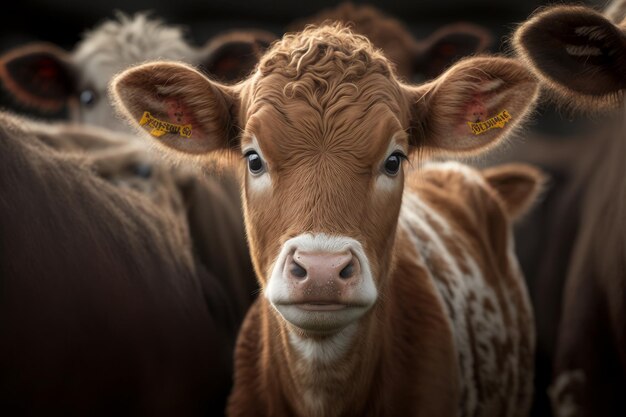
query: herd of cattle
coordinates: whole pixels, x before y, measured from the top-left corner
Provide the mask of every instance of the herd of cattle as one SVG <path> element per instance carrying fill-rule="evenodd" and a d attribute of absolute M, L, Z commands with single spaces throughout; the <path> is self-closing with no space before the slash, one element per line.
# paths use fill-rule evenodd
<path fill-rule="evenodd" d="M 558 5 L 540 10 L 515 30 L 509 56 L 484 54 L 492 40 L 487 30 L 468 24 L 451 25 L 418 42 L 400 23 L 371 7 L 346 4 L 293 24 L 282 38 L 261 30 L 234 31 L 218 36 L 199 49 L 187 44 L 180 29 L 144 15 L 120 16 L 92 30 L 71 53 L 50 44 L 24 45 L 0 56 L 0 82 L 18 104 L 43 111 L 67 109 L 71 122 L 46 123 L 5 111 L 0 114 L 0 414 L 7 416 L 410 416 L 626 416 L 626 1 L 616 0 L 602 13 L 583 6 Z M 538 139 L 541 152 L 513 154 L 512 162 L 479 168 L 456 162 L 525 135 L 525 126 L 545 97 L 579 114 L 611 115 L 593 137 L 564 145 Z M 528 226 L 540 231 L 546 250 L 517 264 L 513 225 L 542 199 L 542 217 Z M 566 176 L 566 182 L 551 181 L 552 169 Z"/>

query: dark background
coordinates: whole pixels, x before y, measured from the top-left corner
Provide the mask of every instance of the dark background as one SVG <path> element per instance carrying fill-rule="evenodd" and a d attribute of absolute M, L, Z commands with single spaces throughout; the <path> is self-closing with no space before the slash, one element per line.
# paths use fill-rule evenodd
<path fill-rule="evenodd" d="M 148 10 L 168 23 L 184 26 L 189 41 L 198 46 L 203 44 L 214 35 L 225 30 L 239 28 L 259 28 L 268 30 L 280 35 L 291 21 L 312 15 L 324 8 L 335 6 L 342 1 L 318 0 L 278 0 L 256 1 L 234 0 L 8 0 L 4 0 L 0 38 L 0 53 L 18 45 L 34 41 L 47 41 L 71 50 L 87 30 L 112 17 L 116 10 L 131 13 Z M 396 0 L 392 1 L 353 1 L 373 5 L 402 21 L 418 39 L 426 36 L 442 25 L 462 21 L 480 24 L 491 30 L 494 36 L 493 52 L 507 52 L 508 38 L 519 23 L 527 19 L 530 14 L 539 7 L 559 3 L 533 0 Z M 571 117 L 566 117 L 544 103 L 537 111 L 541 115 L 530 128 L 555 136 L 566 136 L 577 133 L 584 128 Z M 15 104 L 4 91 L 0 91 L 0 107 L 15 108 Z M 588 0 L 580 3 L 588 4 L 601 9 L 610 0 Z M 30 114 L 39 117 L 55 117 L 48 114 Z M 16 110 L 29 113 L 28 109 L 18 108 Z"/>
<path fill-rule="evenodd" d="M 120 10 L 129 13 L 150 9 L 170 23 L 186 25 L 189 29 L 190 39 L 200 44 L 214 34 L 224 29 L 242 27 L 258 27 L 281 33 L 285 26 L 294 19 L 308 16 L 326 7 L 337 5 L 340 1 L 316 0 L 280 0 L 256 1 L 234 0 L 9 0 L 10 4 L 5 0 L 0 39 L 0 48 L 6 48 L 17 43 L 33 40 L 44 40 L 53 42 L 70 49 L 84 31 L 105 19 L 111 17 L 114 10 Z M 492 30 L 500 37 L 510 33 L 516 24 L 524 20 L 538 7 L 559 2 L 532 0 L 396 0 L 384 1 L 352 2 L 371 4 L 403 21 L 418 36 L 424 36 L 440 25 L 458 21 L 468 21 L 484 25 Z M 608 1 L 602 0 L 579 2 L 601 7 Z"/>

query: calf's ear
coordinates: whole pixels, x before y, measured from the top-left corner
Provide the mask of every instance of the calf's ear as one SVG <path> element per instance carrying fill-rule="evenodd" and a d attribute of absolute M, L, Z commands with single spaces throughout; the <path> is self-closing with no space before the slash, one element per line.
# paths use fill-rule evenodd
<path fill-rule="evenodd" d="M 492 36 L 488 30 L 480 26 L 464 23 L 457 23 L 444 26 L 419 43 L 415 57 L 414 72 L 427 80 L 435 78 L 455 62 L 464 57 L 485 51 L 492 44 Z"/>
<path fill-rule="evenodd" d="M 54 112 L 62 109 L 72 97 L 76 94 L 77 72 L 71 61 L 68 53 L 55 45 L 42 43 L 35 43 L 15 48 L 0 56 L 0 78 L 5 88 L 20 104 L 40 110 Z"/>
<path fill-rule="evenodd" d="M 496 144 L 511 133 L 526 117 L 532 109 L 538 94 L 538 81 L 518 60 L 498 57 L 476 57 L 459 62 L 434 81 L 417 87 L 405 87 L 412 113 L 413 125 L 411 136 L 411 143 L 418 147 L 451 154 L 476 153 Z"/>
<path fill-rule="evenodd" d="M 198 155 L 236 147 L 235 139 L 237 135 L 232 113 L 235 103 L 234 95 L 229 88 L 206 78 L 203 74 L 184 64 L 169 62 L 153 62 L 131 68 L 114 77 L 110 86 L 110 94 L 117 109 L 136 128 L 147 133 L 160 144 L 184 153 Z"/>
<path fill-rule="evenodd" d="M 518 29 L 514 36 L 514 44 L 517 51 L 529 64 L 530 68 L 555 92 L 573 96 L 586 96 L 599 98 L 612 95 L 626 87 L 626 41 L 625 26 L 620 28 L 597 12 L 588 8 L 577 6 L 558 6 L 546 10 L 531 18 Z"/>
<path fill-rule="evenodd" d="M 538 169 L 532 166 L 524 164 L 507 164 L 485 169 L 482 172 L 486 181 L 495 192 L 502 203 L 508 216 L 513 220 L 517 219 L 527 212 L 539 196 L 546 181 L 546 176 Z"/>
<path fill-rule="evenodd" d="M 209 42 L 200 54 L 199 69 L 211 77 L 222 82 L 233 83 L 241 80 L 252 72 L 261 57 L 277 37 L 272 33 L 260 30 L 240 30 L 218 35 Z"/>

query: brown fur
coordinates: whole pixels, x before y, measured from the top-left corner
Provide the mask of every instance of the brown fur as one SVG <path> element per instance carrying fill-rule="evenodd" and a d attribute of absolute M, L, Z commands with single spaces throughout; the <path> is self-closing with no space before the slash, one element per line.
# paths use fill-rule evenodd
<path fill-rule="evenodd" d="M 537 347 L 536 352 L 534 402 L 531 416 L 551 416 L 551 408 L 548 389 L 552 381 L 556 342 L 562 307 L 562 299 L 567 272 L 572 256 L 573 248 L 581 225 L 580 210 L 589 180 L 604 157 L 600 142 L 605 143 L 602 138 L 613 136 L 611 126 L 607 125 L 572 137 L 564 138 L 535 134 L 508 143 L 504 152 L 497 151 L 491 154 L 492 159 L 488 161 L 489 165 L 511 162 L 522 162 L 539 166 L 548 175 L 548 179 L 534 209 L 516 223 L 514 232 L 516 252 L 526 280 L 533 307 L 537 332 Z"/>
<path fill-rule="evenodd" d="M 357 332 L 350 344 L 350 352 L 332 367 L 310 368 L 284 346 L 292 333 L 313 340 L 319 337 L 291 326 L 275 314 L 265 299 L 258 300 L 241 333 L 237 362 L 238 376 L 230 411 L 231 415 L 307 415 L 361 415 L 366 411 L 376 415 L 399 415 L 418 410 L 428 415 L 448 415 L 463 404 L 460 391 L 474 390 L 469 379 L 459 374 L 459 350 L 451 340 L 454 334 L 427 268 L 399 260 L 412 254 L 405 251 L 406 233 L 397 229 L 402 197 L 402 172 L 393 180 L 381 171 L 392 137 L 403 152 L 415 154 L 421 150 L 462 153 L 477 152 L 502 140 L 523 121 L 536 95 L 536 81 L 513 59 L 484 57 L 463 61 L 429 84 L 413 87 L 399 82 L 389 61 L 364 38 L 339 25 L 307 29 L 301 33 L 288 35 L 272 46 L 248 80 L 234 86 L 223 86 L 180 64 L 163 62 L 144 64 L 117 76 L 110 89 L 121 113 L 136 123 L 145 110 L 168 122 L 168 103 L 175 101 L 194 132 L 188 140 L 168 131 L 154 140 L 162 146 L 210 159 L 217 153 L 247 150 L 256 140 L 267 167 L 262 180 L 244 173 L 244 210 L 251 253 L 259 281 L 265 288 L 275 258 L 286 240 L 307 232 L 349 236 L 363 244 L 380 300 L 358 323 Z M 493 347 L 521 364 L 532 358 L 532 337 L 516 337 L 529 321 L 515 322 L 513 314 L 528 315 L 527 306 L 520 302 L 523 291 L 505 282 L 497 291 L 518 293 L 507 308 L 511 335 L 504 335 L 509 347 Z M 476 388 L 480 393 L 480 415 L 502 415 L 498 412 L 511 407 L 523 412 L 528 402 L 529 391 L 518 382 L 499 385 L 505 390 Z M 492 129 L 479 136 L 472 134 L 467 121 L 483 121 L 504 109 L 515 117 L 501 128 Z M 492 197 L 502 223 L 492 243 L 501 251 L 507 248 L 504 208 Z M 492 278 L 508 274 L 509 257 L 494 264 L 492 259 L 480 268 L 497 269 Z M 407 382 L 394 392 L 385 388 L 385 383 Z M 391 323 L 400 328 L 386 340 L 379 332 L 392 330 Z M 311 390 L 309 404 L 302 404 L 303 391 Z M 506 378 L 517 381 L 515 364 Z M 519 212 L 524 204 L 510 203 Z M 419 301 L 409 309 L 409 298 Z M 414 281 L 400 272 L 417 277 Z"/>
<path fill-rule="evenodd" d="M 425 272 L 416 264 L 399 262 L 398 272 L 416 278 L 411 280 L 394 279 L 398 284 L 392 286 L 380 307 L 368 314 L 373 318 L 355 336 L 359 341 L 347 353 L 347 359 L 338 364 L 315 365 L 315 370 L 295 353 L 290 345 L 282 319 L 275 314 L 265 299 L 260 298 L 249 312 L 237 343 L 235 380 L 237 385 L 230 398 L 229 416 L 288 416 L 323 415 L 327 416 L 406 415 L 418 413 L 428 415 L 453 415 L 457 410 L 458 387 L 456 379 L 456 357 L 452 349 L 453 342 L 442 307 L 436 301 L 435 288 Z M 302 397 L 304 390 L 318 390 L 316 394 L 325 405 L 317 414 L 305 408 Z M 373 381 L 387 381 L 384 385 Z M 414 307 L 406 311 L 407 305 Z"/>
<path fill-rule="evenodd" d="M 536 169 L 524 164 L 511 164 L 509 165 L 486 169 L 484 173 L 490 186 L 494 188 L 501 197 L 505 207 L 505 212 L 515 219 L 519 218 L 522 214 L 529 211 L 529 206 L 527 205 L 535 202 L 546 179 L 535 175 Z"/>
<path fill-rule="evenodd" d="M 433 282 L 445 279 L 446 264 L 434 266 L 435 254 L 416 259 L 415 249 L 406 234 L 421 232 L 399 228 L 397 237 L 393 272 L 382 300 L 369 314 L 375 319 L 367 320 L 355 337 L 357 341 L 339 364 L 308 363 L 293 350 L 280 318 L 264 299 L 259 299 L 248 315 L 237 345 L 236 388 L 230 400 L 230 415 L 342 415 L 456 415 L 461 401 L 456 358 L 446 312 Z M 508 322 L 509 327 L 522 329 L 520 342 L 524 349 L 521 370 L 531 372 L 533 344 L 532 323 L 522 282 L 514 264 L 510 264 L 506 239 L 507 217 L 519 212 L 530 200 L 508 199 L 510 194 L 501 194 L 483 184 L 469 184 L 456 172 L 432 171 L 427 169 L 407 179 L 407 192 L 416 194 L 450 222 L 455 238 L 445 244 L 454 246 L 461 242 L 462 251 L 470 251 L 473 259 L 478 259 L 490 285 L 517 287 L 518 297 L 513 303 L 522 313 L 519 322 Z M 319 414 L 304 408 L 302 394 L 316 387 L 327 405 Z M 521 391 L 516 415 L 525 415 L 531 398 L 529 373 L 517 376 L 526 389 Z M 505 401 L 497 405 L 482 404 L 484 415 L 505 415 Z M 534 171 L 524 168 L 529 180 L 537 175 Z M 498 176 L 503 176 L 509 167 L 501 167 Z M 523 181 L 519 192 L 529 191 Z M 537 183 L 526 197 L 532 199 Z M 502 297 L 499 302 L 505 304 L 511 302 Z M 494 172 L 486 172 L 487 177 L 497 176 Z M 499 363 L 498 369 L 505 369 L 504 363 Z M 288 362 L 288 367 L 274 366 Z M 510 167 L 512 175 L 518 167 Z"/>
<path fill-rule="evenodd" d="M 131 17 L 118 12 L 116 19 L 108 20 L 88 33 L 71 54 L 51 44 L 36 44 L 19 47 L 4 54 L 0 59 L 0 76 L 5 87 L 23 104 L 45 110 L 57 110 L 69 103 L 75 104 L 82 89 L 94 90 L 96 102 L 81 105 L 81 110 L 72 114 L 73 121 L 82 122 L 82 126 L 69 126 L 64 124 L 57 126 L 41 125 L 37 134 L 52 141 L 55 149 L 87 156 L 93 171 L 113 184 L 143 192 L 164 210 L 174 208 L 174 214 L 181 219 L 180 228 L 191 227 L 195 254 L 202 263 L 220 277 L 230 276 L 229 284 L 237 283 L 239 295 L 233 302 L 239 306 L 243 315 L 256 288 L 251 265 L 248 258 L 238 193 L 239 186 L 230 171 L 217 175 L 208 168 L 205 173 L 186 167 L 181 169 L 164 162 L 136 142 L 136 138 L 128 134 L 116 134 L 92 127 L 82 127 L 96 124 L 111 130 L 128 130 L 128 125 L 116 117 L 104 91 L 111 75 L 129 65 L 157 57 L 187 60 L 209 71 L 229 60 L 230 65 L 217 75 L 232 82 L 240 75 L 253 69 L 261 53 L 275 37 L 266 32 L 250 30 L 236 31 L 214 37 L 201 51 L 187 44 L 181 28 L 167 25 L 145 13 L 139 13 Z M 18 62 L 25 59 L 36 63 L 43 58 L 47 58 L 47 65 L 57 69 L 49 79 L 40 79 L 38 73 L 29 74 Z M 253 56 L 242 56 L 234 45 L 253 48 Z M 182 199 L 183 203 L 175 206 L 164 204 L 167 199 Z M 215 233 L 229 237 L 215 239 Z M 33 77 L 24 78 L 24 73 Z"/>
<path fill-rule="evenodd" d="M 213 275 L 194 262 L 189 234 L 174 215 L 177 210 L 157 207 L 148 195 L 117 187 L 93 174 L 89 157 L 55 151 L 50 145 L 63 140 L 52 138 L 54 129 L 43 132 L 43 125 L 32 125 L 25 120 L 2 114 L 0 118 L 0 294 L 0 412 L 4 415 L 99 416 L 122 415 L 132 416 L 213 415 L 222 413 L 231 378 L 231 359 L 239 319 L 231 304 L 236 295 L 232 294 L 225 279 Z M 180 196 L 168 194 L 169 201 L 181 205 Z M 228 239 L 228 235 L 214 235 L 216 240 Z M 158 181 L 157 186 L 167 188 L 169 183 Z M 158 165 L 152 175 L 160 175 Z"/>
<path fill-rule="evenodd" d="M 29 132 L 61 155 L 88 167 L 91 172 L 117 187 L 135 194 L 153 203 L 155 210 L 178 220 L 176 229 L 187 235 L 191 234 L 191 245 L 195 258 L 216 277 L 222 278 L 232 297 L 230 301 L 233 313 L 238 317 L 232 325 L 237 327 L 254 298 L 257 287 L 249 257 L 241 211 L 239 184 L 232 170 L 224 170 L 218 175 L 214 172 L 207 173 L 187 167 L 176 166 L 159 158 L 158 154 L 150 151 L 130 135 L 90 126 L 61 123 L 51 124 L 24 120 Z"/>
<path fill-rule="evenodd" d="M 586 169 L 580 172 L 584 179 L 576 191 L 580 196 L 578 234 L 575 240 L 563 298 L 563 307 L 557 347 L 554 383 L 551 392 L 555 414 L 569 416 L 624 415 L 626 408 L 621 391 L 626 381 L 626 366 L 624 329 L 626 321 L 626 300 L 624 296 L 626 269 L 625 237 L 626 233 L 626 209 L 624 205 L 626 190 L 623 156 L 626 151 L 623 138 L 625 129 L 624 89 L 626 84 L 626 22 L 616 25 L 592 10 L 582 7 L 562 6 L 546 10 L 523 25 L 516 36 L 518 49 L 546 83 L 546 87 L 564 100 L 575 100 L 579 108 L 593 112 L 618 105 L 618 126 L 599 133 L 591 148 L 579 157 Z M 549 50 L 534 43 L 533 39 L 544 36 L 548 45 L 561 43 L 569 36 L 586 32 L 578 28 L 582 25 L 593 25 L 593 36 L 587 34 L 569 41 L 601 50 L 600 58 L 610 54 L 610 60 L 600 60 L 594 55 L 587 61 L 563 60 L 560 68 L 556 63 L 562 54 L 560 50 Z M 583 74 L 582 81 L 589 82 L 588 90 L 581 89 L 580 80 L 561 78 L 565 71 Z M 559 22 L 558 31 L 546 33 L 536 31 L 546 25 L 552 25 L 556 18 Z M 592 74 L 596 79 L 590 81 L 587 74 Z"/>
<path fill-rule="evenodd" d="M 626 410 L 626 404 L 621 394 L 626 382 L 626 337 L 624 330 L 626 323 L 626 300 L 624 296 L 626 287 L 626 206 L 626 184 L 624 180 L 626 173 L 623 164 L 623 156 L 626 150 L 623 134 L 625 127 L 622 120 L 622 127 L 608 133 L 595 144 L 598 148 L 584 159 L 595 162 L 586 172 L 588 181 L 582 191 L 579 232 L 575 240 L 563 295 L 563 306 L 557 342 L 554 381 L 567 372 L 583 370 L 584 380 L 579 391 L 572 385 L 559 394 L 569 396 L 577 407 L 574 416 L 589 416 L 596 415 L 621 416 Z M 554 405 L 558 411 L 561 399 L 553 397 Z"/>
<path fill-rule="evenodd" d="M 116 117 L 104 91 L 111 75 L 128 65 L 157 57 L 186 60 L 211 71 L 228 59 L 232 65 L 217 75 L 232 81 L 239 76 L 238 71 L 250 72 L 258 60 L 258 56 L 274 38 L 270 34 L 260 31 L 236 31 L 213 38 L 202 51 L 194 48 L 184 39 L 181 28 L 170 26 L 142 12 L 132 17 L 121 14 L 90 31 L 70 54 L 49 43 L 22 46 L 8 52 L 0 58 L 0 78 L 13 95 L 24 104 L 47 110 L 57 109 L 77 100 L 82 88 L 94 89 L 95 103 L 81 105 L 81 111 L 71 115 L 76 125 L 61 123 L 56 126 L 31 124 L 29 128 L 58 151 L 76 156 L 83 163 L 89 163 L 90 170 L 116 186 L 142 193 L 160 210 L 179 219 L 178 229 L 191 230 L 193 252 L 197 260 L 215 275 L 221 278 L 234 296 L 231 301 L 239 324 L 254 297 L 257 287 L 245 240 L 238 183 L 232 172 L 225 171 L 218 175 L 210 169 L 202 170 L 180 167 L 163 160 L 132 135 L 112 130 L 128 131 L 128 125 Z M 36 62 L 44 56 L 56 69 L 56 78 L 38 79 L 38 73 L 30 74 L 33 78 L 19 78 L 26 72 L 24 66 L 11 67 L 22 58 Z M 254 56 L 241 56 L 233 45 L 254 46 Z M 65 91 L 55 90 L 55 83 L 68 81 Z M 43 95 L 41 91 L 56 91 L 54 98 Z"/>

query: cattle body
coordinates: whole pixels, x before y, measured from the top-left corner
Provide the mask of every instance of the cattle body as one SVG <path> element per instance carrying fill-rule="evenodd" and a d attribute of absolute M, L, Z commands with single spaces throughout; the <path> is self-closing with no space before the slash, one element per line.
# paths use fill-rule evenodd
<path fill-rule="evenodd" d="M 144 127 L 158 145 L 201 160 L 233 160 L 224 156 L 240 153 L 247 167 L 241 167 L 246 227 L 253 263 L 264 292 L 244 321 L 236 353 L 235 387 L 229 405 L 229 415 L 456 415 L 470 412 L 476 415 L 522 415 L 528 409 L 533 342 L 530 314 L 519 274 L 511 260 L 508 222 L 532 199 L 537 181 L 533 175 L 496 175 L 495 184 L 507 191 L 496 193 L 477 172 L 454 166 L 463 178 L 476 179 L 483 196 L 498 211 L 445 214 L 442 200 L 427 202 L 409 196 L 403 201 L 404 178 L 403 161 L 429 152 L 474 153 L 494 145 L 522 124 L 536 97 L 537 81 L 517 60 L 494 57 L 473 58 L 458 63 L 433 82 L 417 86 L 398 81 L 391 63 L 363 37 L 338 24 L 288 34 L 270 48 L 251 77 L 232 87 L 213 82 L 190 67 L 170 62 L 146 63 L 116 76 L 110 90 L 121 112 L 137 125 L 146 111 L 168 124 L 173 122 L 167 110 L 175 104 L 190 134 L 185 137 L 174 131 L 155 132 Z M 487 222 L 494 235 L 481 230 L 479 246 L 452 241 L 456 233 L 483 228 Z M 483 333 L 482 319 L 494 322 L 494 334 Z M 462 318 L 454 308 L 468 306 Z M 470 377 L 475 370 L 468 362 L 485 369 Z"/>
<path fill-rule="evenodd" d="M 466 23 L 461 23 L 446 25 L 440 28 L 425 39 L 416 40 L 408 29 L 397 19 L 387 16 L 375 7 L 367 5 L 357 5 L 350 3 L 343 3 L 334 8 L 324 10 L 313 16 L 308 17 L 293 23 L 289 26 L 289 30 L 301 30 L 310 24 L 319 24 L 330 21 L 337 21 L 349 24 L 354 32 L 366 36 L 374 46 L 383 50 L 386 56 L 395 66 L 397 75 L 407 80 L 423 80 L 435 78 L 456 61 L 466 56 L 486 51 L 492 42 L 492 37 L 488 31 L 482 27 Z"/>
<path fill-rule="evenodd" d="M 560 6 L 542 11 L 521 26 L 515 37 L 516 48 L 544 83 L 545 87 L 557 101 L 575 109 L 596 112 L 617 108 L 617 127 L 599 132 L 592 145 L 584 154 L 577 156 L 587 168 L 580 173 L 585 179 L 577 190 L 580 196 L 578 233 L 573 243 L 572 257 L 567 274 L 556 351 L 553 385 L 550 392 L 555 415 L 562 416 L 624 415 L 626 409 L 623 394 L 626 383 L 626 323 L 626 301 L 624 289 L 626 285 L 626 207 L 626 174 L 624 158 L 626 154 L 624 89 L 626 85 L 626 22 L 624 14 L 617 16 L 621 6 L 615 2 L 606 12 L 615 22 L 588 8 L 573 6 Z"/>
<path fill-rule="evenodd" d="M 135 136 L 87 125 L 60 123 L 39 123 L 25 119 L 21 122 L 28 126 L 28 132 L 51 149 L 68 158 L 88 167 L 88 171 L 125 192 L 137 194 L 152 205 L 153 212 L 176 220 L 172 230 L 164 230 L 164 233 L 183 233 L 191 238 L 191 248 L 194 258 L 216 278 L 229 294 L 228 304 L 233 318 L 231 331 L 234 335 L 258 289 L 249 258 L 242 217 L 238 183 L 231 172 L 205 174 L 198 170 L 192 170 L 162 161 L 154 152 L 147 151 L 145 144 L 138 142 Z"/>
<path fill-rule="evenodd" d="M 152 167 L 156 189 L 142 190 L 115 186 L 92 173 L 105 168 L 109 162 L 106 155 L 61 152 L 54 150 L 55 142 L 70 142 L 61 128 L 57 131 L 3 113 L 0 117 L 0 297 L 0 411 L 3 415 L 98 416 L 129 416 L 216 415 L 222 413 L 232 378 L 232 355 L 239 319 L 231 301 L 238 296 L 230 290 L 230 283 L 211 274 L 194 260 L 189 232 L 177 215 L 184 205 L 180 194 L 170 192 L 169 173 L 158 166 Z M 71 141 L 89 140 L 90 128 L 67 133 Z M 215 239 L 227 242 L 230 236 L 215 234 Z M 95 135 L 102 140 L 102 131 Z"/>
<path fill-rule="evenodd" d="M 168 164 L 157 157 L 115 115 L 105 93 L 110 77 L 126 66 L 158 57 L 190 61 L 220 78 L 237 76 L 255 66 L 262 32 L 233 32 L 213 39 L 204 49 L 193 48 L 184 41 L 181 30 L 141 14 L 131 18 L 122 15 L 91 31 L 70 55 L 50 45 L 31 45 L 7 53 L 0 64 L 4 85 L 23 103 L 44 111 L 69 106 L 74 123 L 43 124 L 3 115 L 0 120 L 8 144 L 4 158 L 17 158 L 6 170 L 24 171 L 20 176 L 4 175 L 2 216 L 12 223 L 2 224 L 0 308 L 3 314 L 0 339 L 12 341 L 2 346 L 0 415 L 223 415 L 226 398 L 232 384 L 232 358 L 236 334 L 257 289 L 245 239 L 238 184 L 230 173 L 214 174 Z M 18 198 L 12 197 L 21 188 L 33 191 Z M 19 225 L 43 223 L 36 231 Z M 42 275 L 47 278 L 42 285 L 34 284 Z M 36 265 L 29 265 L 30 254 L 37 259 Z M 12 144 L 24 140 L 24 147 Z"/>
<path fill-rule="evenodd" d="M 224 171 L 218 175 L 210 169 L 203 171 L 177 167 L 155 155 L 134 133 L 127 123 L 117 117 L 106 93 L 107 86 L 112 76 L 126 67 L 152 59 L 163 58 L 191 63 L 219 79 L 233 81 L 252 70 L 260 54 L 275 37 L 263 31 L 235 31 L 214 37 L 202 48 L 193 47 L 185 38 L 183 28 L 169 25 L 144 13 L 129 16 L 119 13 L 116 19 L 106 21 L 86 34 L 83 40 L 69 53 L 49 44 L 35 44 L 18 47 L 0 57 L 0 76 L 5 86 L 18 102 L 46 112 L 69 106 L 72 124 L 45 125 L 31 124 L 30 130 L 37 129 L 38 136 L 49 140 L 54 149 L 73 154 L 78 153 L 91 162 L 92 170 L 113 184 L 145 193 L 160 211 L 175 210 L 171 213 L 180 220 L 179 228 L 190 229 L 195 257 L 237 295 L 230 301 L 241 320 L 257 289 L 245 239 L 239 196 L 239 185 L 230 171 Z M 168 193 L 182 200 L 179 207 L 161 203 Z M 160 195 L 153 195 L 154 190 L 159 190 Z M 92 126 L 98 126 L 110 130 L 97 129 Z M 109 131 L 120 131 L 117 136 Z"/>
<path fill-rule="evenodd" d="M 534 401 L 531 416 L 551 416 L 551 408 L 548 392 L 552 379 L 552 371 L 561 307 L 561 299 L 569 265 L 580 222 L 580 204 L 592 170 L 601 154 L 595 151 L 601 131 L 596 129 L 573 137 L 559 138 L 534 133 L 506 147 L 504 153 L 493 152 L 494 159 L 489 161 L 490 166 L 509 162 L 530 164 L 540 167 L 549 179 L 545 188 L 533 210 L 516 224 L 514 230 L 516 253 L 526 280 L 535 318 L 536 334 Z"/>

